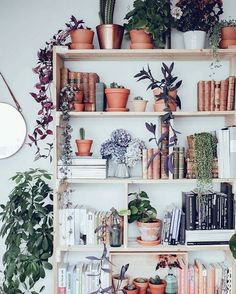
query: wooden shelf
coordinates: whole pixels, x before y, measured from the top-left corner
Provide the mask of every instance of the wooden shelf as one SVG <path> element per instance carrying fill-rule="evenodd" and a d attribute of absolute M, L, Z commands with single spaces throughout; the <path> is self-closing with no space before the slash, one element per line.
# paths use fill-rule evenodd
<path fill-rule="evenodd" d="M 89 49 L 84 49 L 72 50 L 67 47 L 55 47 L 55 52 L 65 61 L 119 61 L 126 60 L 124 61 L 138 60 L 147 61 L 156 60 L 174 60 L 189 61 L 212 60 L 212 53 L 210 49 L 193 50 L 179 49 L 137 49 L 115 49 L 111 50 Z M 229 60 L 234 57 L 236 53 L 236 49 L 218 49 L 219 58 L 222 60 Z"/>

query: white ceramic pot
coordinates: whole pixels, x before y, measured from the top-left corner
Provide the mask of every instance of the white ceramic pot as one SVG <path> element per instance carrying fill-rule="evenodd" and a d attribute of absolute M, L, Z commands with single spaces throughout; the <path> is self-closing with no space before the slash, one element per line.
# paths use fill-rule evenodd
<path fill-rule="evenodd" d="M 205 45 L 206 36 L 206 32 L 202 31 L 197 31 L 197 30 L 195 31 L 190 31 L 184 32 L 184 41 L 185 49 L 204 49 Z"/>

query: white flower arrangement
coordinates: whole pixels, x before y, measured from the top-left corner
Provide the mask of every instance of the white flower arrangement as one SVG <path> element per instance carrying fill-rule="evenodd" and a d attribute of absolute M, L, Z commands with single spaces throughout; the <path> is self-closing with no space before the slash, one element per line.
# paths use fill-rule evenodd
<path fill-rule="evenodd" d="M 174 7 L 171 11 L 171 13 L 172 17 L 178 20 L 182 17 L 183 13 L 180 7 Z"/>

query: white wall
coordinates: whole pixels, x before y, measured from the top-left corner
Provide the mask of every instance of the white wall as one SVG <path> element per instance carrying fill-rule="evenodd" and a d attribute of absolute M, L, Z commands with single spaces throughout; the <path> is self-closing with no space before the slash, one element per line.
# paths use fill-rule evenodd
<path fill-rule="evenodd" d="M 33 90 L 33 86 L 36 82 L 36 78 L 31 69 L 35 66 L 37 59 L 36 55 L 39 48 L 44 47 L 44 43 L 59 29 L 64 28 L 64 23 L 68 21 L 71 14 L 83 19 L 86 21 L 87 25 L 93 28 L 98 24 L 98 1 L 90 0 L 83 1 L 79 0 L 64 1 L 60 0 L 42 0 L 38 1 L 26 0 L 0 0 L 0 69 L 5 76 L 23 109 L 23 113 L 27 122 L 29 132 L 31 132 L 34 126 L 38 106 L 28 93 Z M 25 145 L 17 154 L 8 159 L 0 160 L 0 192 L 1 198 L 0 202 L 4 203 L 8 200 L 8 195 L 12 188 L 12 184 L 8 179 L 18 171 L 24 171 L 31 167 L 41 167 L 51 171 L 52 167 L 48 160 L 43 160 L 34 162 L 34 150 Z M 188 106 L 188 100 L 195 94 L 191 87 L 191 76 L 188 72 L 193 70 L 188 63 L 183 65 L 176 64 L 176 73 L 183 78 L 186 86 L 183 99 Z M 117 3 L 117 10 L 115 16 L 115 21 L 122 24 L 122 18 L 127 10 L 128 6 L 132 4 L 133 0 L 119 0 Z M 126 72 L 125 78 L 121 66 L 116 73 L 115 78 L 122 77 L 126 79 L 128 84 L 132 87 L 134 92 L 143 91 L 144 96 L 144 84 L 136 84 Z M 225 17 L 236 17 L 236 4 L 234 0 L 224 1 Z M 208 66 L 200 64 L 193 63 L 196 81 L 201 76 L 208 77 Z M 0 101 L 11 102 L 9 95 L 0 80 Z M 52 277 L 50 272 L 44 282 L 47 287 L 46 293 L 51 293 L 52 285 Z M 4 252 L 4 242 L 0 239 L 0 257 Z M 145 64 L 137 63 L 130 71 L 135 71 Z M 224 77 L 227 69 L 223 67 L 223 71 L 218 73 L 218 78 Z M 99 69 L 105 78 L 105 70 L 100 67 Z M 107 82 L 114 79 L 110 77 Z M 123 47 L 128 47 L 126 42 Z M 97 40 L 95 40 L 95 46 L 97 46 Z M 158 63 L 156 68 L 160 68 Z"/>

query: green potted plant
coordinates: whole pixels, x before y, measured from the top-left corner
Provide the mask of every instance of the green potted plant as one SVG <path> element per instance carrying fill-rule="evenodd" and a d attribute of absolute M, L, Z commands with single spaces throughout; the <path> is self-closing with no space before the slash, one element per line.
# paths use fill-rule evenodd
<path fill-rule="evenodd" d="M 126 294 L 138 294 L 138 290 L 136 286 L 133 284 L 129 284 L 123 288 Z"/>
<path fill-rule="evenodd" d="M 133 111 L 136 112 L 145 112 L 147 104 L 148 101 L 143 99 L 144 98 L 140 96 L 136 96 L 135 98 L 134 96 L 132 103 L 133 107 Z"/>
<path fill-rule="evenodd" d="M 133 282 L 136 287 L 137 287 L 139 292 L 137 293 L 142 294 L 146 294 L 146 293 L 148 286 L 148 279 L 140 277 L 136 278 L 135 278 Z"/>
<path fill-rule="evenodd" d="M 131 40 L 131 49 L 151 49 L 155 46 L 157 48 L 165 48 L 166 43 L 166 39 L 170 36 L 171 18 L 170 11 L 170 2 L 163 0 L 135 0 L 133 6 L 134 7 L 131 11 L 126 14 L 125 18 L 128 22 L 123 25 L 127 33 Z"/>
<path fill-rule="evenodd" d="M 212 30 L 219 20 L 219 16 L 223 13 L 223 2 L 220 0 L 213 0 L 207 1 L 203 0 L 193 1 L 183 0 L 179 0 L 174 7 L 171 12 L 174 22 L 173 26 L 178 30 L 184 33 L 184 39 L 185 49 L 204 49 L 205 45 L 206 34 Z"/>
<path fill-rule="evenodd" d="M 93 43 L 94 32 L 89 28 L 83 25 L 84 23 L 84 21 L 82 20 L 78 20 L 72 15 L 69 23 L 66 23 L 66 25 L 69 29 L 72 42 L 72 44 L 70 46 L 71 49 L 92 49 L 94 48 Z"/>
<path fill-rule="evenodd" d="M 77 139 L 76 142 L 77 147 L 78 151 L 78 152 L 75 153 L 79 156 L 90 156 L 93 154 L 90 152 L 93 141 L 94 140 L 89 139 L 85 139 L 85 132 L 84 128 L 80 128 L 80 139 Z"/>
<path fill-rule="evenodd" d="M 165 294 L 166 282 L 166 281 L 161 279 L 157 274 L 155 277 L 151 277 L 149 280 L 149 284 L 150 292 L 152 294 Z"/>
<path fill-rule="evenodd" d="M 120 49 L 121 47 L 124 31 L 124 27 L 120 25 L 116 24 L 113 24 L 114 9 L 115 9 L 116 0 L 99 0 L 99 11 L 100 23 L 101 24 L 96 27 L 100 49 Z"/>
<path fill-rule="evenodd" d="M 130 93 L 130 90 L 125 88 L 124 86 L 120 85 L 115 82 L 113 82 L 110 84 L 110 88 L 105 89 L 105 91 L 107 102 L 107 111 L 127 111 L 126 105 L 127 105 L 128 98 Z"/>
<path fill-rule="evenodd" d="M 149 64 L 147 70 L 143 69 L 137 74 L 133 77 L 138 79 L 137 81 L 145 80 L 149 80 L 149 85 L 146 90 L 152 89 L 155 97 L 154 110 L 158 112 L 163 111 L 168 107 L 171 111 L 175 111 L 178 106 L 181 110 L 181 101 L 177 93 L 178 88 L 182 85 L 182 80 L 176 82 L 178 76 L 173 76 L 172 72 L 174 68 L 174 62 L 169 67 L 164 63 L 162 63 L 161 72 L 162 70 L 163 77 L 160 81 L 156 80 L 153 76 Z"/>
<path fill-rule="evenodd" d="M 157 212 L 155 208 L 151 206 L 149 198 L 145 191 L 137 192 L 129 193 L 128 196 L 134 196 L 134 199 L 131 200 L 128 205 L 128 209 L 130 210 L 130 214 L 128 217 L 128 222 L 130 223 L 137 222 L 137 225 L 140 232 L 141 236 L 136 239 L 142 245 L 150 246 L 160 244 L 161 220 L 157 219 Z"/>

